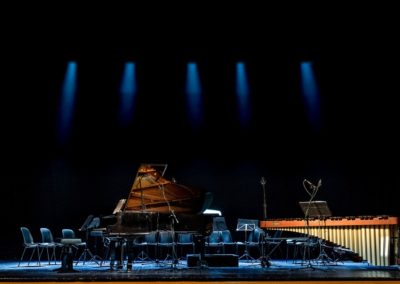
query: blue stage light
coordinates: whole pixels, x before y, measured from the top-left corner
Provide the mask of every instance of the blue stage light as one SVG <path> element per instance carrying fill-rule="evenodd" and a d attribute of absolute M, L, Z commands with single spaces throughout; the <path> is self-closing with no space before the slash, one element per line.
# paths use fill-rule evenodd
<path fill-rule="evenodd" d="M 70 135 L 72 121 L 73 117 L 75 97 L 77 88 L 77 63 L 73 61 L 68 62 L 64 80 L 61 93 L 60 107 L 59 111 L 58 128 L 58 136 L 59 144 L 62 145 L 66 142 Z"/>
<path fill-rule="evenodd" d="M 187 109 L 189 116 L 190 121 L 193 126 L 197 127 L 202 124 L 203 116 L 203 105 L 201 96 L 202 94 L 200 78 L 197 65 L 196 63 L 188 63 L 187 66 L 186 90 L 187 102 Z"/>
<path fill-rule="evenodd" d="M 301 62 L 301 84 L 302 92 L 306 107 L 308 118 L 311 125 L 314 129 L 319 129 L 321 125 L 320 108 L 320 100 L 318 87 L 314 73 L 313 66 L 311 62 Z"/>
<path fill-rule="evenodd" d="M 120 103 L 119 114 L 120 122 L 124 127 L 131 122 L 133 117 L 135 102 L 135 98 L 137 91 L 136 71 L 136 67 L 135 63 L 131 62 L 127 62 L 125 65 L 122 79 L 120 89 Z"/>
<path fill-rule="evenodd" d="M 238 111 L 241 126 L 247 126 L 250 121 L 250 112 L 251 114 L 250 105 L 249 94 L 250 94 L 245 65 L 243 62 L 238 62 L 236 65 L 236 91 Z"/>

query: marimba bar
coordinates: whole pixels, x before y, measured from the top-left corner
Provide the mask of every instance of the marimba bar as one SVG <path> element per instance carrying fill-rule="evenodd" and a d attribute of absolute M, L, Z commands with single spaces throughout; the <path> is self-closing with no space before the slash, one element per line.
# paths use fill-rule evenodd
<path fill-rule="evenodd" d="M 398 217 L 380 216 L 362 216 L 358 217 L 333 217 L 322 219 L 308 219 L 308 227 L 305 219 L 273 219 L 260 221 L 260 227 L 264 229 L 288 231 L 312 235 L 348 248 L 357 253 L 371 264 L 385 266 L 395 264 L 396 259 L 399 257 L 397 252 L 399 235 L 399 226 Z"/>

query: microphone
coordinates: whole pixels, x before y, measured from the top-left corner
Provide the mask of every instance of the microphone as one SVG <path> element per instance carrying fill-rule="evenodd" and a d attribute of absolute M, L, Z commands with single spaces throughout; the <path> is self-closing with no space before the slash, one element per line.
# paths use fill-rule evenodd
<path fill-rule="evenodd" d="M 170 217 L 173 218 L 173 219 L 178 225 L 179 221 L 176 216 L 173 210 L 172 209 Z"/>
<path fill-rule="evenodd" d="M 322 184 L 322 180 L 320 178 L 317 185 L 318 189 Z"/>
<path fill-rule="evenodd" d="M 315 185 L 306 179 L 303 181 L 309 185 L 309 186 L 314 188 L 315 186 Z"/>

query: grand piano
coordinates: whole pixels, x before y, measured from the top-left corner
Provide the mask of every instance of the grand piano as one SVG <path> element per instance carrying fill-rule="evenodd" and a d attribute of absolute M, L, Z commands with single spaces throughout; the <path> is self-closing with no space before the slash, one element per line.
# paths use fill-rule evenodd
<path fill-rule="evenodd" d="M 142 164 L 139 168 L 127 199 L 121 199 L 116 206 L 112 215 L 107 217 L 109 223 L 104 233 L 104 237 L 113 242 L 112 244 L 113 249 L 124 248 L 123 243 L 127 244 L 138 237 L 151 232 L 166 230 L 176 232 L 191 232 L 195 235 L 205 237 L 212 231 L 212 220 L 214 216 L 220 215 L 220 212 L 208 209 L 212 201 L 212 194 L 199 189 L 190 187 L 177 183 L 174 179 L 169 180 L 164 177 L 167 168 L 167 164 Z M 123 252 L 118 252 L 120 260 L 122 264 Z M 128 269 L 131 268 L 128 260 Z"/>

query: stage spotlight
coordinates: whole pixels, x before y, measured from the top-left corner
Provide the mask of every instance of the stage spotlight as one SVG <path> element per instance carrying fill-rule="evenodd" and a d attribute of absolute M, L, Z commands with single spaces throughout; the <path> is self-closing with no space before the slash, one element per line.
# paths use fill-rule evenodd
<path fill-rule="evenodd" d="M 250 109 L 249 92 L 250 94 L 245 65 L 243 62 L 238 62 L 236 65 L 236 92 L 238 112 L 240 123 L 243 126 L 247 126 L 250 121 L 250 113 L 251 111 Z"/>
<path fill-rule="evenodd" d="M 73 117 L 75 97 L 77 88 L 77 63 L 73 61 L 68 62 L 63 84 L 61 92 L 61 97 L 60 102 L 58 124 L 58 141 L 60 145 L 64 145 L 70 135 L 72 121 Z"/>
<path fill-rule="evenodd" d="M 128 125 L 132 121 L 133 113 L 134 113 L 135 97 L 137 92 L 136 69 L 135 63 L 131 62 L 127 62 L 125 65 L 120 88 L 120 98 L 119 117 L 121 125 L 124 126 Z"/>
<path fill-rule="evenodd" d="M 191 62 L 187 64 L 186 88 L 187 106 L 187 110 L 189 117 L 192 126 L 197 127 L 201 126 L 203 119 L 203 109 L 202 94 L 200 78 L 197 65 L 196 63 Z"/>
<path fill-rule="evenodd" d="M 319 92 L 316 80 L 314 73 L 313 66 L 311 62 L 302 62 L 300 68 L 301 66 L 301 85 L 303 97 L 305 104 L 309 121 L 309 122 L 314 129 L 319 129 L 321 125 L 320 116 L 320 103 Z"/>

